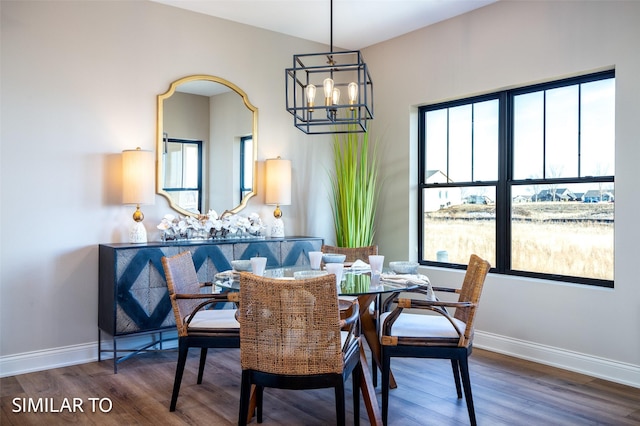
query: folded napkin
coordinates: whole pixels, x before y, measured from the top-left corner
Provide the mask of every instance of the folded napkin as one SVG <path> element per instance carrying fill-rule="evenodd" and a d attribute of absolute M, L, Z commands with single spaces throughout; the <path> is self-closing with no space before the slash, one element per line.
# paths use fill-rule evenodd
<path fill-rule="evenodd" d="M 425 286 L 431 286 L 430 282 L 427 276 L 420 274 L 397 274 L 383 273 L 380 278 L 384 281 L 386 281 L 407 284 L 415 284 Z"/>
<path fill-rule="evenodd" d="M 363 261 L 359 259 L 358 259 L 354 262 L 353 262 L 350 268 L 353 270 L 366 270 L 370 269 L 370 265 Z"/>
<path fill-rule="evenodd" d="M 226 271 L 219 272 L 214 276 L 216 280 L 218 280 L 223 281 L 233 279 L 239 279 L 240 273 L 234 270 L 228 270 Z"/>
<path fill-rule="evenodd" d="M 427 292 L 426 298 L 433 301 L 437 300 L 434 293 L 430 282 L 427 276 L 420 274 L 394 274 L 382 273 L 381 276 L 381 280 L 386 282 L 408 284 L 415 284 L 426 288 Z"/>

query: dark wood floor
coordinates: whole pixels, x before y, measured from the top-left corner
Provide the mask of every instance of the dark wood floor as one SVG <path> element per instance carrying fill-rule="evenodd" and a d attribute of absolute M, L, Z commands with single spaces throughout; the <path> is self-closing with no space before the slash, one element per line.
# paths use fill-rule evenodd
<path fill-rule="evenodd" d="M 237 424 L 240 373 L 238 350 L 210 350 L 203 385 L 196 385 L 197 353 L 194 349 L 189 357 L 176 412 L 168 411 L 177 353 L 173 351 L 143 354 L 121 363 L 117 374 L 113 374 L 113 361 L 96 362 L 0 379 L 2 425 L 54 425 L 70 423 L 100 425 L 178 425 L 189 424 L 230 425 Z M 478 423 L 482 425 L 640 425 L 640 389 L 629 387 L 477 349 L 471 357 L 471 376 Z M 457 400 L 449 362 L 436 360 L 393 359 L 392 366 L 399 387 L 390 393 L 389 425 L 463 425 L 469 423 L 464 400 Z M 264 425 L 330 425 L 335 423 L 334 399 L 332 390 L 296 391 L 266 390 Z M 19 408 L 14 402 L 15 398 L 53 398 L 53 407 L 58 410 L 66 397 L 73 409 L 73 398 L 80 398 L 82 412 L 36 413 L 11 412 Z M 98 403 L 93 413 L 90 398 L 103 399 L 103 408 L 108 410 L 108 400 L 113 404 L 110 412 L 101 414 Z M 352 424 L 351 387 L 348 383 L 348 424 Z M 365 409 L 361 408 L 361 423 L 368 424 Z M 22 399 L 16 402 L 24 410 Z M 380 401 L 380 387 L 376 390 Z"/>

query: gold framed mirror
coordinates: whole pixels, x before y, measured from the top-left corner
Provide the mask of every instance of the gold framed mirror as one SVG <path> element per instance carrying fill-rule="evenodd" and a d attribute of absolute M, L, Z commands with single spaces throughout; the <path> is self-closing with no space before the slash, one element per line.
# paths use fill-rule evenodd
<path fill-rule="evenodd" d="M 209 75 L 191 75 L 172 82 L 166 92 L 157 96 L 157 143 L 156 192 L 166 198 L 173 209 L 183 215 L 196 216 L 214 209 L 218 214 L 236 213 L 245 208 L 248 200 L 257 193 L 257 133 L 258 111 L 250 102 L 245 92 L 234 84 L 224 79 Z"/>

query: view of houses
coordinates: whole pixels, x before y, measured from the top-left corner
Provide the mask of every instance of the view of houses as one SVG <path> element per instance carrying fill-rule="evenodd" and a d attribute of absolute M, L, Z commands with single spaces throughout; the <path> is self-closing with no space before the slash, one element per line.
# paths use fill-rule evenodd
<path fill-rule="evenodd" d="M 605 188 L 591 189 L 581 192 L 575 191 L 566 187 L 555 187 L 551 185 L 532 185 L 526 187 L 529 192 L 528 194 L 518 194 L 513 196 L 513 203 L 544 202 L 580 202 L 587 203 L 614 202 L 614 191 Z M 495 203 L 495 196 L 487 193 L 489 187 L 448 187 L 436 188 L 432 187 L 425 191 L 423 203 L 425 212 L 434 211 L 453 206 L 464 204 L 480 204 L 485 205 Z M 454 183 L 446 174 L 439 170 L 428 170 L 426 184 L 449 184 Z"/>
<path fill-rule="evenodd" d="M 584 193 L 574 192 L 567 188 L 558 188 L 554 189 L 545 189 L 523 201 L 579 201 L 587 203 L 606 202 L 614 202 L 614 197 L 612 191 L 602 190 L 589 190 Z"/>

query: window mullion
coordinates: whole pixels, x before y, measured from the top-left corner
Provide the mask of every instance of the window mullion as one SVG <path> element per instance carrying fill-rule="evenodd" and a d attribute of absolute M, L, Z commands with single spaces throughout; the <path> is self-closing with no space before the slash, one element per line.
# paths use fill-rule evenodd
<path fill-rule="evenodd" d="M 474 145 L 475 123 L 474 117 L 475 109 L 475 104 L 472 104 L 471 107 L 471 161 L 471 181 L 475 183 L 475 173 L 474 169 L 475 161 L 475 149 Z"/>
<path fill-rule="evenodd" d="M 543 108 L 542 121 L 543 119 L 542 128 L 543 126 L 542 133 L 543 142 L 542 171 L 542 176 L 545 180 L 547 177 L 546 167 L 547 151 L 547 133 L 546 124 L 547 116 L 546 112 L 547 100 L 547 92 L 545 89 L 543 92 Z"/>
<path fill-rule="evenodd" d="M 450 171 L 450 110 L 451 109 L 447 108 L 446 133 L 446 175 L 449 179 L 451 178 Z"/>
<path fill-rule="evenodd" d="M 510 222 L 511 208 L 510 197 L 511 189 L 508 183 L 511 179 L 512 167 L 509 158 L 511 156 L 512 130 L 512 104 L 510 95 L 502 93 L 499 98 L 499 102 L 498 165 L 498 181 L 496 191 L 496 267 L 499 273 L 503 273 L 509 269 L 511 248 L 511 220 Z"/>
<path fill-rule="evenodd" d="M 578 125 L 577 134 L 578 142 L 577 140 L 578 148 L 577 146 L 578 151 L 577 155 L 578 157 L 577 174 L 580 178 L 582 176 L 581 167 L 581 136 L 582 104 L 582 84 L 578 84 Z"/>

